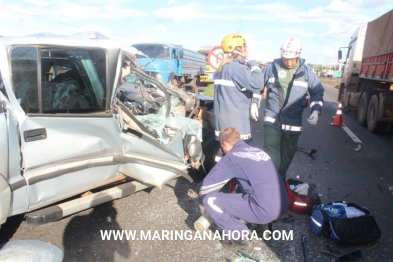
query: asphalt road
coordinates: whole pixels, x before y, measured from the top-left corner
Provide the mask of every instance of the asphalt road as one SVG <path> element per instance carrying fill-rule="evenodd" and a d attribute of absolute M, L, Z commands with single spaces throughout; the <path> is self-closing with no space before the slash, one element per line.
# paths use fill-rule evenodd
<path fill-rule="evenodd" d="M 324 110 L 317 126 L 310 126 L 306 120 L 310 113 L 308 108 L 304 113 L 304 122 L 303 131 L 299 141 L 299 146 L 310 149 L 316 149 L 317 153 L 312 157 L 302 152 L 297 152 L 288 172 L 289 179 L 300 176 L 303 181 L 316 184 L 318 192 L 324 203 L 337 200 L 344 200 L 366 206 L 372 211 L 382 232 L 382 237 L 376 244 L 358 245 L 345 245 L 321 236 L 314 235 L 309 228 L 309 216 L 293 212 L 294 220 L 289 222 L 280 221 L 273 224 L 273 229 L 293 233 L 293 240 L 281 240 L 259 241 L 255 245 L 260 249 L 248 254 L 255 260 L 251 260 L 223 248 L 218 240 L 131 240 L 102 240 L 100 230 L 152 231 L 171 230 L 184 231 L 193 230 L 193 223 L 200 216 L 196 201 L 187 196 L 188 189 L 196 189 L 197 185 L 192 184 L 181 178 L 173 180 L 161 188 L 154 188 L 136 193 L 130 196 L 104 204 L 52 223 L 38 226 L 27 225 L 22 215 L 10 218 L 0 229 L 0 243 L 23 239 L 36 239 L 54 244 L 64 251 L 64 261 L 237 261 L 304 261 L 301 236 L 306 236 L 310 261 L 334 261 L 332 257 L 320 253 L 328 245 L 343 250 L 352 247 L 360 247 L 363 255 L 362 261 L 393 261 L 392 251 L 393 233 L 392 227 L 393 209 L 392 199 L 393 181 L 392 173 L 393 167 L 391 152 L 393 141 L 393 135 L 376 135 L 368 133 L 367 128 L 358 125 L 353 111 L 343 115 L 344 122 L 361 141 L 361 148 L 357 151 L 359 143 L 354 142 L 342 128 L 330 125 L 337 110 L 336 91 L 326 85 Z M 263 127 L 260 121 L 253 124 L 253 134 L 256 144 L 263 145 Z M 261 110 L 260 118 L 264 117 Z M 213 225 L 212 230 L 218 229 Z"/>

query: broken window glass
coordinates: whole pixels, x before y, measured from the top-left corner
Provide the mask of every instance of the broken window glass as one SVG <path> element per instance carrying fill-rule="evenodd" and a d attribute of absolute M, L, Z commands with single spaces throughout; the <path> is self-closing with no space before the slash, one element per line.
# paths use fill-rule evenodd
<path fill-rule="evenodd" d="M 13 86 L 16 97 L 22 108 L 27 114 L 32 113 L 81 113 L 102 112 L 106 112 L 106 53 L 100 49 L 83 50 L 77 49 L 45 48 L 41 48 L 30 46 L 15 46 L 11 52 L 11 65 Z"/>
<path fill-rule="evenodd" d="M 135 44 L 133 46 L 144 54 L 147 56 L 145 56 L 137 54 L 136 55 L 137 58 L 142 58 L 147 57 L 151 58 L 170 59 L 170 51 L 169 47 L 165 45 L 153 44 Z"/>

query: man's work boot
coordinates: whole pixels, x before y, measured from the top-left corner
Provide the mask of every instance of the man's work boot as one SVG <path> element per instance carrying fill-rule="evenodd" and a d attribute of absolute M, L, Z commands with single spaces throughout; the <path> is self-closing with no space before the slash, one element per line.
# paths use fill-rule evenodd
<path fill-rule="evenodd" d="M 236 251 L 240 250 L 243 251 L 250 251 L 254 246 L 252 241 L 247 239 L 248 240 L 244 240 L 238 239 L 240 240 L 222 240 L 222 242 L 221 242 L 223 246 L 224 247 L 231 250 Z"/>
<path fill-rule="evenodd" d="M 259 238 L 262 239 L 264 238 L 264 232 L 268 230 L 268 232 L 269 230 L 271 234 L 273 230 L 272 227 L 272 223 L 267 223 L 269 224 L 258 224 L 255 228 L 254 230 Z"/>

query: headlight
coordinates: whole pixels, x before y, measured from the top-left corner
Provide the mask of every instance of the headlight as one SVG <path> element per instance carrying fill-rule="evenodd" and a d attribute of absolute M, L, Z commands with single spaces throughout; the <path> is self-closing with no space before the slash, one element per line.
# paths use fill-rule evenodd
<path fill-rule="evenodd" d="M 162 74 L 158 73 L 156 76 L 156 79 L 160 81 L 162 78 Z"/>

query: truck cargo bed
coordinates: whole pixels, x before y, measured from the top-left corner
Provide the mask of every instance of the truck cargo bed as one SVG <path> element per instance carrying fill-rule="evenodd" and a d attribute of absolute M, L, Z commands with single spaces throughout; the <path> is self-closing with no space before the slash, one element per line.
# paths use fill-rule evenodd
<path fill-rule="evenodd" d="M 389 82 L 393 82 L 393 53 L 388 53 L 390 54 L 386 54 L 378 56 L 366 58 L 363 58 L 361 67 L 360 76 L 362 78 L 384 81 Z"/>
<path fill-rule="evenodd" d="M 380 80 L 389 82 L 393 82 L 393 70 L 392 66 L 393 62 L 393 9 L 383 15 L 367 24 L 367 30 L 364 44 L 362 64 L 361 63 L 360 77 L 375 80 Z"/>

